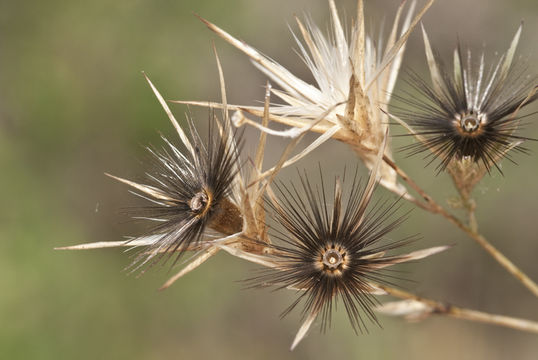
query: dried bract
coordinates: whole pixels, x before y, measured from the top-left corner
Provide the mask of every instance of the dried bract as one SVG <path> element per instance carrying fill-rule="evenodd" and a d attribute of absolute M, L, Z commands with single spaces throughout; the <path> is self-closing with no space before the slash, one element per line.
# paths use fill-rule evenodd
<path fill-rule="evenodd" d="M 313 22 L 307 19 L 305 25 L 300 19 L 296 19 L 303 41 L 295 35 L 302 59 L 305 63 L 315 79 L 317 86 L 312 85 L 294 75 L 284 67 L 245 43 L 235 38 L 217 26 L 205 20 L 207 26 L 225 40 L 242 51 L 252 60 L 253 64 L 281 88 L 271 90 L 284 103 L 271 105 L 271 120 L 295 127 L 304 128 L 326 111 L 333 108 L 320 123 L 313 127 L 312 131 L 322 133 L 317 146 L 331 137 L 349 143 L 370 170 L 373 166 L 380 146 L 383 141 L 388 122 L 386 114 L 382 109 L 386 110 L 399 70 L 407 38 L 412 30 L 434 1 L 430 0 L 420 12 L 413 18 L 415 2 L 413 1 L 401 27 L 400 22 L 405 5 L 405 0 L 398 9 L 390 34 L 386 40 L 381 36 L 375 38 L 365 33 L 365 19 L 362 0 L 358 1 L 357 18 L 354 22 L 348 39 L 340 20 L 334 1 L 329 0 L 332 20 L 332 27 L 329 35 L 324 34 Z M 405 188 L 397 182 L 397 176 L 394 170 L 384 163 L 380 168 L 381 184 L 401 196 L 406 193 Z M 262 109 L 257 107 L 239 106 L 230 106 L 255 115 L 261 116 Z M 182 102 L 205 106 L 204 102 Z M 390 148 L 386 147 L 386 155 L 390 158 Z"/>

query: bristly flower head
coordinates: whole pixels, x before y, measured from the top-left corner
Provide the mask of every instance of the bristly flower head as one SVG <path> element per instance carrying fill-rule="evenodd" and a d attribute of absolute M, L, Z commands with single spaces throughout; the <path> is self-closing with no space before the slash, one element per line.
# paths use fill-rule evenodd
<path fill-rule="evenodd" d="M 489 172 L 492 166 L 499 168 L 498 163 L 504 156 L 511 161 L 508 151 L 512 149 L 523 153 L 527 150 L 519 145 L 529 138 L 515 134 L 523 117 L 518 115 L 518 111 L 538 98 L 536 91 L 538 77 L 526 74 L 527 69 L 514 61 L 514 56 L 521 32 L 521 26 L 517 32 L 508 51 L 495 62 L 488 66 L 483 53 L 478 59 L 473 58 L 470 50 L 463 54 L 460 45 L 454 50 L 453 73 L 449 72 L 437 54 L 432 51 L 426 32 L 423 30 L 426 53 L 431 75 L 432 85 L 428 84 L 417 75 L 412 73 L 409 83 L 426 99 L 420 100 L 411 97 L 407 99 L 399 98 L 403 103 L 410 105 L 412 110 L 397 109 L 396 114 L 414 128 L 415 134 L 421 141 L 406 147 L 412 155 L 429 150 L 432 161 L 439 157 L 438 171 L 442 171 L 448 167 L 457 167 L 456 162 L 469 161 Z"/>
<path fill-rule="evenodd" d="M 210 228 L 225 235 L 229 235 L 242 231 L 242 219 L 241 214 L 232 196 L 232 190 L 234 179 L 238 172 L 238 154 L 235 147 L 230 146 L 230 127 L 219 123 L 217 117 L 211 116 L 209 123 L 208 139 L 205 145 L 194 126 L 192 120 L 188 118 L 193 150 L 186 155 L 164 137 L 162 137 L 167 146 L 159 150 L 148 148 L 151 154 L 152 170 L 146 172 L 146 181 L 142 184 L 115 177 L 114 178 L 131 186 L 140 192 L 135 194 L 149 201 L 150 205 L 130 210 L 140 219 L 147 219 L 155 223 L 151 228 L 150 233 L 156 240 L 138 256 L 136 263 L 143 258 L 142 265 L 152 259 L 151 265 L 166 255 L 178 254 L 178 258 L 184 251 L 194 248 L 201 243 L 205 229 Z M 220 129 L 215 129 L 215 121 Z"/>
<path fill-rule="evenodd" d="M 187 136 L 173 115 L 165 101 L 150 80 L 145 78 L 170 119 L 187 151 L 182 153 L 176 146 L 163 137 L 166 146 L 159 150 L 148 148 L 151 154 L 153 170 L 146 172 L 146 182 L 138 183 L 114 176 L 110 176 L 138 190 L 138 195 L 152 204 L 132 211 L 140 218 L 155 222 L 149 234 L 120 244 L 115 243 L 110 246 L 145 246 L 134 262 L 137 269 L 146 264 L 153 265 L 166 255 L 170 257 L 175 253 L 178 259 L 185 251 L 197 249 L 201 243 L 205 230 L 212 229 L 226 236 L 241 232 L 243 227 L 242 213 L 238 205 L 239 197 L 238 183 L 240 182 L 239 151 L 242 141 L 236 140 L 228 118 L 221 122 L 214 113 L 210 112 L 208 137 L 207 142 L 203 141 L 190 118 L 187 118 L 191 136 Z M 101 244 L 85 244 L 73 248 L 94 248 Z"/>
<path fill-rule="evenodd" d="M 387 115 L 379 109 L 386 109 L 398 74 L 407 38 L 412 30 L 433 2 L 429 1 L 413 20 L 415 1 L 412 2 L 407 15 L 402 16 L 406 1 L 402 2 L 398 10 L 390 33 L 387 39 L 373 37 L 366 34 L 363 1 L 358 0 L 357 17 L 350 32 L 346 32 L 343 27 L 333 0 L 329 0 L 332 22 L 330 34 L 327 35 L 308 18 L 305 25 L 300 19 L 296 18 L 302 39 L 295 35 L 302 59 L 314 77 L 316 85 L 312 85 L 293 74 L 281 65 L 245 43 L 235 38 L 217 26 L 205 20 L 207 26 L 225 40 L 245 53 L 259 69 L 281 88 L 271 90 L 283 103 L 272 105 L 270 111 L 272 120 L 296 127 L 303 128 L 310 125 L 314 119 L 331 110 L 311 131 L 322 133 L 316 146 L 332 137 L 347 143 L 354 149 L 369 169 L 373 167 L 378 150 L 383 141 L 388 122 Z M 405 194 L 405 188 L 398 183 L 395 171 L 386 164 L 382 164 L 380 171 L 382 185 L 401 195 Z M 236 109 L 261 116 L 262 108 L 235 105 Z M 185 102 L 205 106 L 204 102 Z M 241 124 L 241 116 L 236 116 L 237 124 Z M 386 156 L 391 156 L 389 147 L 386 147 Z M 399 22 L 404 16 L 403 25 Z"/>
<path fill-rule="evenodd" d="M 222 121 L 217 117 L 212 108 L 210 112 L 208 134 L 205 142 L 199 134 L 191 118 L 187 118 L 190 136 L 183 129 L 177 121 L 164 99 L 148 77 L 144 75 L 149 85 L 177 132 L 186 151 L 182 151 L 170 141 L 162 137 L 165 144 L 161 149 L 147 147 L 151 157 L 148 165 L 152 168 L 146 172 L 146 180 L 139 183 L 107 174 L 109 176 L 133 188 L 133 193 L 149 202 L 146 206 L 131 208 L 128 212 L 135 215 L 136 219 L 148 220 L 152 223 L 148 232 L 141 236 L 122 241 L 109 241 L 88 243 L 58 248 L 64 250 L 81 250 L 117 247 L 142 248 L 130 267 L 133 272 L 145 266 L 150 267 L 163 259 L 167 260 L 175 256 L 176 262 L 185 251 L 196 251 L 185 266 L 159 289 L 166 289 L 183 276 L 198 267 L 223 248 L 230 252 L 239 252 L 245 248 L 252 250 L 262 246 L 253 247 L 250 240 L 247 247 L 236 239 L 242 235 L 264 242 L 265 236 L 258 236 L 259 224 L 253 225 L 253 213 L 262 214 L 258 206 L 253 209 L 246 193 L 239 162 L 239 154 L 242 143 L 242 136 L 235 133 L 225 108 Z M 217 55 L 218 68 L 221 73 L 220 63 Z M 253 195 L 260 196 L 254 191 L 250 191 Z"/>
<path fill-rule="evenodd" d="M 345 194 L 339 179 L 335 181 L 333 198 L 329 199 L 322 179 L 320 188 L 312 186 L 306 175 L 301 177 L 301 187 L 277 185 L 282 200 L 273 199 L 271 205 L 275 213 L 274 218 L 282 227 L 284 231 L 274 230 L 282 245 L 272 244 L 275 266 L 261 275 L 250 280 L 256 286 L 276 286 L 280 289 L 286 288 L 298 290 L 301 295 L 284 311 L 283 316 L 293 310 L 300 302 L 304 302 L 303 316 L 304 322 L 292 346 L 292 350 L 304 336 L 317 315 L 322 314 L 322 331 L 330 324 L 332 311 L 338 300 L 342 301 L 352 326 L 356 332 L 365 329 L 365 317 L 377 323 L 372 307 L 378 303 L 372 294 L 380 294 L 375 284 L 385 283 L 392 277 L 381 269 L 397 263 L 425 257 L 445 249 L 438 247 L 398 256 L 385 256 L 386 252 L 408 243 L 413 237 L 397 241 L 383 242 L 388 234 L 406 220 L 407 214 L 391 219 L 400 209 L 398 202 L 378 202 L 370 207 L 369 203 L 376 183 L 373 175 L 366 186 L 361 186 L 355 173 L 349 192 Z"/>

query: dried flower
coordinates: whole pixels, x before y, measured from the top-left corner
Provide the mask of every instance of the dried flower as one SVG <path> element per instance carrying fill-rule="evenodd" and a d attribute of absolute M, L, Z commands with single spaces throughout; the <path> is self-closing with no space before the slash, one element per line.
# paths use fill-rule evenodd
<path fill-rule="evenodd" d="M 312 186 L 306 174 L 300 178 L 301 187 L 277 185 L 281 200 L 273 199 L 274 219 L 283 227 L 284 231 L 276 231 L 275 237 L 281 241 L 283 245 L 272 245 L 276 265 L 250 281 L 259 286 L 276 286 L 280 289 L 295 289 L 301 292 L 298 298 L 283 312 L 283 316 L 293 310 L 300 302 L 304 302 L 303 316 L 304 323 L 295 340 L 292 349 L 301 340 L 318 314 L 322 317 L 322 331 L 330 324 L 332 311 L 338 300 L 342 301 L 352 326 L 356 332 L 365 329 L 365 318 L 377 323 L 372 307 L 378 304 L 372 294 L 379 292 L 374 283 L 385 283 L 394 277 L 381 270 L 397 263 L 425 257 L 445 249 L 440 247 L 428 249 L 400 256 L 385 256 L 386 252 L 395 249 L 412 241 L 414 237 L 382 243 L 390 233 L 406 219 L 407 213 L 391 219 L 400 209 L 399 201 L 378 202 L 370 207 L 370 202 L 375 185 L 375 173 L 371 177 L 366 186 L 361 186 L 355 172 L 349 192 L 345 195 L 339 178 L 335 182 L 333 199 L 329 200 L 321 176 L 321 188 Z"/>
<path fill-rule="evenodd" d="M 351 38 L 347 38 L 333 0 L 329 0 L 332 19 L 332 32 L 327 36 L 307 18 L 306 24 L 296 18 L 303 42 L 295 35 L 300 51 L 300 55 L 315 79 L 317 86 L 312 85 L 299 78 L 279 64 L 245 43 L 235 38 L 214 24 L 202 19 L 211 30 L 250 57 L 255 66 L 279 86 L 282 90 L 274 89 L 271 91 L 285 103 L 271 105 L 271 120 L 295 127 L 302 128 L 310 125 L 312 121 L 328 110 L 332 109 L 321 122 L 313 127 L 312 131 L 322 134 L 316 142 L 316 147 L 331 137 L 349 143 L 370 170 L 373 167 L 378 150 L 383 141 L 388 122 L 387 113 L 379 110 L 387 107 L 399 70 L 406 41 L 412 30 L 433 2 L 429 1 L 414 19 L 411 19 L 416 5 L 413 1 L 400 29 L 400 21 L 405 5 L 405 0 L 399 7 L 389 36 L 385 41 L 380 35 L 379 40 L 367 35 L 365 31 L 365 19 L 362 0 L 358 1 L 357 17 L 350 32 Z M 405 187 L 398 183 L 395 171 L 385 163 L 380 168 L 381 184 L 396 193 L 403 196 L 406 192 Z M 238 106 L 229 106 L 242 112 L 236 117 L 236 126 L 247 120 L 242 113 L 247 112 L 261 117 L 262 109 L 258 107 Z M 179 102 L 207 106 L 205 102 Z M 261 129 L 276 136 L 275 132 L 257 125 Z M 386 147 L 386 156 L 391 157 L 390 148 Z M 308 149 L 313 151 L 314 145 Z"/>
<path fill-rule="evenodd" d="M 259 186 L 252 186 L 248 196 L 239 165 L 239 154 L 243 136 L 235 136 L 227 111 L 223 111 L 223 121 L 219 120 L 211 109 L 209 121 L 208 138 L 204 144 L 191 119 L 187 118 L 191 136 L 186 134 L 175 118 L 166 102 L 150 80 L 145 78 L 176 130 L 187 152 L 182 152 L 163 136 L 166 145 L 160 150 L 149 148 L 153 169 L 146 173 L 146 182 L 142 184 L 114 176 L 108 175 L 132 187 L 140 193 L 134 193 L 148 201 L 152 205 L 132 209 L 139 219 L 149 220 L 156 223 L 148 234 L 124 241 L 95 242 L 57 248 L 63 250 L 82 250 L 117 247 L 143 248 L 131 266 L 135 270 L 147 264 L 153 265 L 164 257 L 168 259 L 176 254 L 176 262 L 184 252 L 190 250 L 196 251 L 185 266 L 159 289 L 167 288 L 180 278 L 195 269 L 221 250 L 264 264 L 264 258 L 256 255 L 265 248 L 259 243 L 266 242 L 262 201 L 256 201 L 261 196 Z M 221 81 L 223 81 L 220 63 L 217 55 L 217 62 Z M 220 82 L 225 100 L 224 83 Z M 249 197 L 254 197 L 254 205 Z"/>
<path fill-rule="evenodd" d="M 402 102 L 413 107 L 408 110 L 397 109 L 396 114 L 415 129 L 415 134 L 422 140 L 406 147 L 412 155 L 431 150 L 432 161 L 438 158 L 440 162 L 437 168 L 440 172 L 450 165 L 455 171 L 462 166 L 453 162 L 464 162 L 477 164 L 488 172 L 493 165 L 499 169 L 498 161 L 504 157 L 511 158 L 507 152 L 512 149 L 521 152 L 527 151 L 519 144 L 530 138 L 516 134 L 523 116 L 518 116 L 519 110 L 537 99 L 536 88 L 538 77 L 526 74 L 526 68 L 515 63 L 514 56 L 521 32 L 520 26 L 507 52 L 491 65 L 487 65 L 483 52 L 478 62 L 472 57 L 470 49 L 464 55 L 459 45 L 454 52 L 454 67 L 452 75 L 436 53 L 432 51 L 426 32 L 423 30 L 426 53 L 433 85 L 428 84 L 416 74 L 411 74 L 409 84 L 423 96 L 425 100 L 418 100 L 414 97 L 400 98 Z M 472 164 L 464 167 L 472 169 Z M 480 170 L 474 169 L 475 173 L 479 174 Z"/>
<path fill-rule="evenodd" d="M 146 173 L 146 182 L 141 184 L 115 177 L 114 178 L 131 186 L 142 193 L 137 195 L 149 201 L 151 205 L 133 209 L 137 217 L 155 222 L 150 231 L 150 235 L 157 235 L 157 240 L 141 254 L 145 263 L 152 259 L 152 263 L 156 262 L 165 254 L 181 253 L 199 244 L 207 227 L 229 236 L 242 230 L 242 216 L 231 197 L 232 184 L 238 169 L 237 163 L 238 155 L 228 144 L 229 127 L 221 125 L 224 134 L 219 134 L 212 123 L 219 120 L 215 117 L 209 121 L 209 132 L 207 144 L 204 145 L 191 120 L 189 122 L 194 152 L 185 155 L 164 137 L 163 138 L 167 146 L 159 150 L 148 148 L 152 156 L 152 170 Z"/>
<path fill-rule="evenodd" d="M 240 174 L 238 161 L 239 157 L 238 144 L 233 135 L 229 121 L 220 122 L 211 110 L 207 143 L 203 142 L 191 119 L 187 118 L 191 135 L 189 139 L 177 122 L 158 91 L 146 76 L 149 84 L 172 122 L 188 152 L 184 154 L 166 138 L 162 137 L 167 146 L 159 150 L 148 148 L 152 156 L 153 169 L 146 173 L 146 183 L 138 183 L 110 175 L 108 175 L 132 187 L 140 193 L 134 193 L 152 204 L 132 210 L 139 218 L 149 220 L 155 223 L 148 234 L 142 237 L 133 239 L 121 245 L 146 246 L 133 263 L 137 269 L 146 264 L 153 265 L 166 256 L 170 257 L 177 253 L 176 261 L 184 251 L 196 249 L 200 244 L 206 230 L 211 229 L 225 235 L 232 235 L 242 231 L 243 223 L 241 212 L 234 195 L 237 178 Z"/>

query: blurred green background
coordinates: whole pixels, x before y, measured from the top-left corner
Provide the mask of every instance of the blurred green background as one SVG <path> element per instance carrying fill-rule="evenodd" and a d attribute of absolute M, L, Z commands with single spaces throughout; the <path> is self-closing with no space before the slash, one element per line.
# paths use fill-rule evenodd
<path fill-rule="evenodd" d="M 0 195 L 4 205 L 0 207 L 0 359 L 307 359 L 321 358 L 488 359 L 534 359 L 538 351 L 537 335 L 445 318 L 431 318 L 417 324 L 381 316 L 382 330 L 370 325 L 370 333 L 355 337 L 343 311 L 337 312 L 331 331 L 321 335 L 316 327 L 293 354 L 287 350 L 299 325 L 297 313 L 281 321 L 278 316 L 294 295 L 281 292 L 243 290 L 240 282 L 256 267 L 222 253 L 163 293 L 155 291 L 171 273 L 158 267 L 138 279 L 121 271 L 130 261 L 129 255 L 115 249 L 86 252 L 57 252 L 52 247 L 95 241 L 113 241 L 141 230 L 118 211 L 137 202 L 125 187 L 102 175 L 105 171 L 132 179 L 142 176 L 143 144 L 160 144 L 158 130 L 173 138 L 173 129 L 140 73 L 146 71 L 166 99 L 219 100 L 218 79 L 210 41 L 215 40 L 224 67 L 230 103 L 252 104 L 263 98 L 265 80 L 241 54 L 214 36 L 192 14 L 198 13 L 268 54 L 307 80 L 312 80 L 292 49 L 296 47 L 286 24 L 294 24 L 293 14 L 310 13 L 320 27 L 329 22 L 326 0 L 131 1 L 18 1 L 0 0 Z M 452 250 L 417 263 L 399 267 L 412 282 L 401 283 L 404 287 L 430 297 L 481 310 L 538 320 L 538 301 L 493 262 L 478 246 L 442 219 L 417 210 L 397 234 L 403 235 L 419 231 L 424 239 L 415 247 L 455 244 Z M 475 194 L 479 203 L 478 218 L 483 233 L 500 249 L 533 278 L 537 280 L 538 144 L 528 143 L 534 155 L 518 157 L 519 166 L 504 163 L 505 177 L 495 173 L 480 184 Z M 505 51 L 521 19 L 526 21 L 519 51 L 530 58 L 530 71 L 537 73 L 538 2 L 532 0 L 506 1 L 501 0 L 437 1 L 423 20 L 432 41 L 446 55 L 455 44 L 457 34 L 466 43 L 479 49 L 485 42 L 489 51 Z M 433 167 L 424 168 L 419 157 L 409 159 L 397 153 L 398 162 L 440 201 L 455 195 L 445 174 L 434 177 Z M 356 163 L 353 153 L 342 144 L 327 143 L 299 166 L 311 170 L 319 161 L 328 173 Z M 414 32 L 403 65 L 425 73 L 421 36 Z M 399 0 L 367 1 L 367 21 L 384 16 L 390 24 Z M 355 12 L 355 0 L 337 2 L 345 11 L 348 25 Z M 538 120 L 535 115 L 525 134 L 538 139 Z M 245 153 L 251 152 L 256 141 L 256 132 L 250 130 Z M 196 117 L 205 121 L 208 113 L 192 109 Z M 187 108 L 173 106 L 179 119 Z M 333 162 L 336 151 L 343 162 Z M 274 148 L 284 144 L 273 139 Z"/>

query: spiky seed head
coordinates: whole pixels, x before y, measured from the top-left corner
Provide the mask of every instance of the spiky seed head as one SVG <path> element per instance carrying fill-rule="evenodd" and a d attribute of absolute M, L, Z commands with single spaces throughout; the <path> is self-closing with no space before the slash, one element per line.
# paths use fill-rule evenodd
<path fill-rule="evenodd" d="M 281 200 L 274 199 L 269 203 L 274 212 L 274 219 L 283 229 L 273 228 L 274 235 L 281 243 L 272 245 L 275 261 L 278 265 L 275 269 L 265 270 L 261 275 L 250 280 L 256 286 L 266 286 L 273 285 L 279 288 L 293 288 L 301 291 L 299 297 L 284 311 L 283 315 L 288 314 L 304 299 L 304 308 L 302 312 L 305 319 L 319 313 L 322 317 L 322 331 L 329 325 L 333 308 L 339 299 L 343 302 L 351 324 L 356 332 L 365 329 L 364 316 L 376 323 L 378 322 L 371 308 L 377 303 L 371 293 L 370 281 L 381 283 L 391 279 L 382 269 L 395 263 L 403 261 L 403 257 L 393 256 L 384 256 L 385 252 L 399 247 L 412 240 L 411 237 L 402 240 L 382 243 L 387 235 L 403 222 L 407 214 L 392 218 L 400 209 L 398 202 L 379 202 L 371 206 L 370 202 L 375 182 L 370 181 L 366 187 L 361 185 L 355 172 L 349 191 L 343 191 L 341 181 L 337 179 L 334 186 L 334 195 L 330 200 L 325 188 L 323 178 L 321 178 L 321 188 L 312 186 L 306 174 L 300 176 L 301 186 L 280 184 L 276 185 Z"/>
<path fill-rule="evenodd" d="M 192 151 L 184 153 L 164 137 L 165 146 L 161 149 L 149 148 L 151 168 L 146 174 L 146 183 L 140 184 L 120 179 L 138 190 L 135 194 L 149 201 L 149 205 L 129 210 L 138 219 L 150 220 L 152 224 L 147 235 L 153 235 L 158 238 L 154 243 L 139 254 L 132 266 L 136 269 L 145 264 L 153 265 L 165 256 L 170 257 L 176 253 L 178 259 L 185 251 L 195 249 L 201 244 L 205 231 L 211 229 L 227 236 L 242 231 L 242 215 L 232 195 L 234 178 L 239 175 L 238 146 L 231 146 L 230 141 L 235 141 L 229 125 L 223 124 L 212 114 L 210 118 L 207 143 L 203 141 L 190 118 L 188 119 L 191 135 Z"/>
<path fill-rule="evenodd" d="M 414 128 L 417 136 L 423 140 L 403 148 L 415 155 L 424 151 L 431 152 L 432 161 L 438 158 L 440 162 L 437 168 L 440 172 L 448 168 L 452 175 L 466 171 L 475 173 L 474 178 L 480 177 L 494 166 L 501 171 L 497 163 L 504 157 L 512 161 L 509 150 L 527 152 L 520 144 L 529 138 L 515 133 L 520 129 L 521 119 L 525 117 L 519 114 L 519 110 L 537 99 L 536 87 L 538 83 L 538 77 L 527 73 L 522 63 L 514 60 L 515 51 L 521 32 L 520 26 L 508 51 L 497 60 L 488 65 L 483 54 L 476 60 L 469 49 L 464 53 L 459 44 L 454 53 L 453 71 L 449 71 L 440 57 L 431 47 L 426 32 L 423 33 L 432 82 L 431 85 L 411 71 L 408 82 L 423 98 L 397 96 L 397 99 L 408 107 L 395 106 L 395 113 Z"/>

